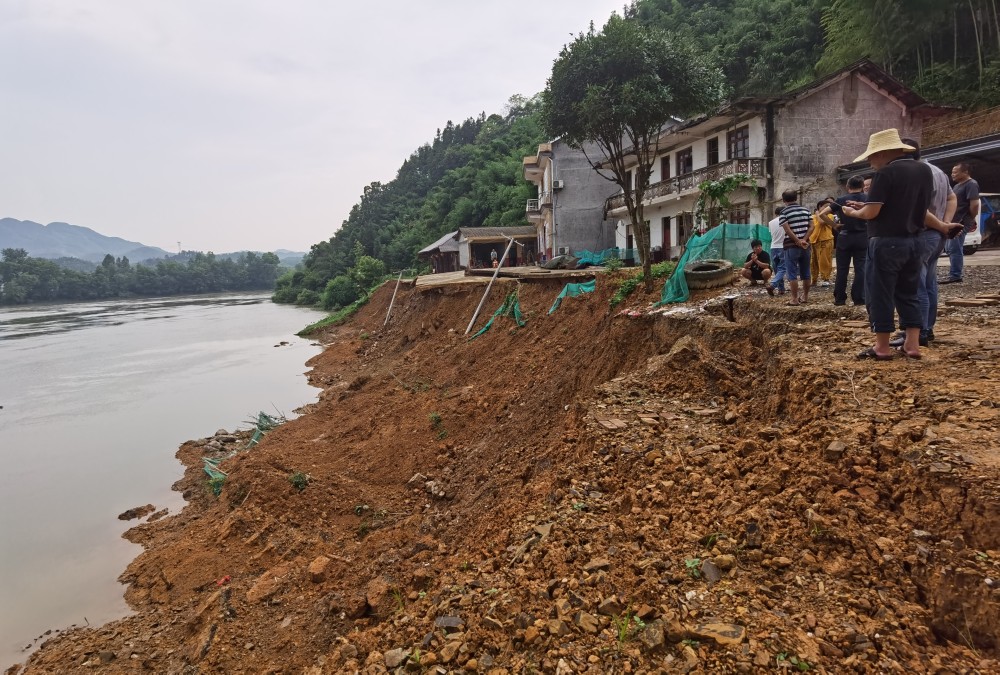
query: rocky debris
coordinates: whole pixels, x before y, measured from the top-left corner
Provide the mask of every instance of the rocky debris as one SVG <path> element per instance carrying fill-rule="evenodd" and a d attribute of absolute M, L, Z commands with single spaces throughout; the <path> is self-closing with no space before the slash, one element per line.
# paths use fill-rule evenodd
<path fill-rule="evenodd" d="M 135 507 L 129 509 L 118 515 L 118 519 L 125 521 L 143 517 L 154 512 L 156 510 L 154 505 L 148 503 L 147 505 Z"/>
<path fill-rule="evenodd" d="M 330 558 L 326 556 L 319 556 L 310 563 L 308 570 L 310 580 L 314 583 L 322 583 L 326 578 L 327 570 L 331 562 Z"/>
<path fill-rule="evenodd" d="M 1000 446 L 995 416 L 1000 389 L 992 372 L 957 354 L 969 339 L 986 345 L 998 327 L 993 308 L 951 309 L 919 369 L 903 361 L 863 365 L 852 358 L 871 336 L 840 321 L 843 308 L 824 310 L 822 296 L 806 310 L 738 303 L 735 323 L 704 314 L 602 319 L 607 297 L 598 294 L 552 324 L 539 315 L 514 335 L 496 331 L 471 343 L 448 331 L 451 316 L 468 315 L 467 297 L 443 294 L 405 296 L 391 327 L 371 340 L 357 337 L 360 325 L 379 331 L 386 305 L 375 300 L 315 363 L 331 395 L 256 450 L 234 457 L 227 487 L 251 490 L 246 503 L 206 495 L 199 460 L 205 446 L 181 448 L 193 506 L 154 528 L 164 532 L 124 575 L 137 614 L 105 627 L 53 637 L 30 661 L 27 673 L 71 671 L 105 649 L 152 672 L 484 672 L 968 672 L 997 671 L 1000 486 L 993 449 Z M 521 306 L 547 308 L 556 289 L 523 286 Z M 317 481 L 302 494 L 288 489 L 287 474 L 306 469 Z M 448 420 L 447 439 L 426 428 L 431 410 Z M 321 556 L 346 564 L 328 564 L 318 577 L 311 568 Z M 439 500 L 425 486 L 432 479 L 447 490 Z M 594 342 L 609 346 L 595 369 Z M 360 528 L 379 514 L 379 527 Z"/>
<path fill-rule="evenodd" d="M 257 603 L 265 601 L 274 596 L 282 587 L 287 580 L 292 568 L 291 563 L 282 563 L 259 576 L 250 589 L 246 594 L 247 601 L 251 603 Z"/>

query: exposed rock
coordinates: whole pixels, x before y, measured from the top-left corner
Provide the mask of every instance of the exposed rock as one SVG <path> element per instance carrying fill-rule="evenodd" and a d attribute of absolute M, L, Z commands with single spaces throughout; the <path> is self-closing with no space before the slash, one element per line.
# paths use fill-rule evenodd
<path fill-rule="evenodd" d="M 385 665 L 387 669 L 392 670 L 403 664 L 409 657 L 411 652 L 402 648 L 396 648 L 385 652 L 384 657 Z"/>
<path fill-rule="evenodd" d="M 291 568 L 291 563 L 282 563 L 261 575 L 255 582 L 246 595 L 247 601 L 251 603 L 258 603 L 269 599 L 275 595 L 280 589 L 286 580 Z"/>
<path fill-rule="evenodd" d="M 326 571 L 331 562 L 331 559 L 325 556 L 319 556 L 310 563 L 308 570 L 310 580 L 314 583 L 322 583 L 326 578 Z"/>
<path fill-rule="evenodd" d="M 618 616 L 624 611 L 624 607 L 620 600 L 616 597 L 608 597 L 601 602 L 598 607 L 598 614 L 609 616 Z"/>
<path fill-rule="evenodd" d="M 143 517 L 155 511 L 155 506 L 151 504 L 147 504 L 147 505 L 135 507 L 129 509 L 118 515 L 118 519 L 125 521 Z"/>
<path fill-rule="evenodd" d="M 605 558 L 595 558 L 584 565 L 584 570 L 587 572 L 592 572 L 604 569 L 608 569 L 611 565 L 610 561 Z"/>
<path fill-rule="evenodd" d="M 719 623 L 714 622 L 699 624 L 690 630 L 690 635 L 696 639 L 705 640 L 713 640 L 720 645 L 726 646 L 740 644 L 745 638 L 746 629 L 740 625 L 728 623 Z"/>

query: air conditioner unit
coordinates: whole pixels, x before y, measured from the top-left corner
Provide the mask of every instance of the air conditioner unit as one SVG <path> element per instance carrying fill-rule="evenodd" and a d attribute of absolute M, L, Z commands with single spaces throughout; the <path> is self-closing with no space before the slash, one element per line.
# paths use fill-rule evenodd
<path fill-rule="evenodd" d="M 553 180 L 552 185 L 554 190 L 559 190 L 564 188 L 565 184 L 564 180 Z"/>
<path fill-rule="evenodd" d="M 570 248 L 568 247 L 558 247 L 558 255 L 569 255 L 570 253 Z"/>

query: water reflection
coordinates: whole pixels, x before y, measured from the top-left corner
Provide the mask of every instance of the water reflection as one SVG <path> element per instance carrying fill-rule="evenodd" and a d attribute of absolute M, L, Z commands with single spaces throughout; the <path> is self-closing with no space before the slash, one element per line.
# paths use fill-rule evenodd
<path fill-rule="evenodd" d="M 104 325 L 119 325 L 130 320 L 154 321 L 175 318 L 168 310 L 179 307 L 190 309 L 196 307 L 209 307 L 213 308 L 261 304 L 271 302 L 266 295 L 240 295 L 216 294 L 188 300 L 184 298 L 159 298 L 106 301 L 98 303 L 86 303 L 16 307 L 0 307 L 0 339 L 19 339 L 52 332 L 78 330 Z"/>

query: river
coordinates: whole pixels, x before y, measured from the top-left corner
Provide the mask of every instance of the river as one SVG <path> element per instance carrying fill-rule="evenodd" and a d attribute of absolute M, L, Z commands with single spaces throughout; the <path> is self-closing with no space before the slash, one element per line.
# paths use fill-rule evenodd
<path fill-rule="evenodd" d="M 176 514 L 184 502 L 170 487 L 183 473 L 174 455 L 182 441 L 211 435 L 218 429 L 248 428 L 246 421 L 259 410 L 294 417 L 293 409 L 316 399 L 317 390 L 307 385 L 305 364 L 320 348 L 293 334 L 323 316 L 317 311 L 274 304 L 263 294 L 223 294 L 206 296 L 0 308 L 0 630 L 0 669 L 24 659 L 46 631 L 116 619 L 129 613 L 117 577 L 141 549 L 120 537 L 131 524 L 116 519 L 125 509 L 150 503 Z"/>

